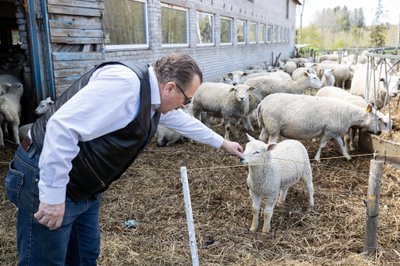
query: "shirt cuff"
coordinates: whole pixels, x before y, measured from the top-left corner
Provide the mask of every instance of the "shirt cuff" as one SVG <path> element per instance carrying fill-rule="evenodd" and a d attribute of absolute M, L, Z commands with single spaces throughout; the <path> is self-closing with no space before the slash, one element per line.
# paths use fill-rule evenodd
<path fill-rule="evenodd" d="M 40 180 L 38 185 L 39 189 L 39 200 L 44 203 L 49 204 L 61 204 L 65 202 L 66 194 L 66 187 L 58 188 L 54 188 L 45 186 L 42 184 L 40 184 Z"/>

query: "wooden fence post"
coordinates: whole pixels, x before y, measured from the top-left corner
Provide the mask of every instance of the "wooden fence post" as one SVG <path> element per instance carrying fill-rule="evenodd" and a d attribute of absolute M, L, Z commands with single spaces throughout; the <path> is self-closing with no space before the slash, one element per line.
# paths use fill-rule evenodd
<path fill-rule="evenodd" d="M 370 163 L 370 169 L 369 176 L 368 189 L 366 221 L 365 238 L 363 250 L 366 254 L 371 255 L 376 252 L 377 244 L 377 231 L 379 208 L 379 204 L 380 182 L 383 171 L 383 161 L 372 159 Z"/>

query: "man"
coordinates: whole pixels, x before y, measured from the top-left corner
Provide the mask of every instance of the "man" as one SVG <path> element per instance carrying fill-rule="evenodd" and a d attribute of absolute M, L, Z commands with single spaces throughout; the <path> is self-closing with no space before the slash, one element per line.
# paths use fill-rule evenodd
<path fill-rule="evenodd" d="M 18 207 L 17 228 L 17 239 L 20 265 L 95 265 L 100 252 L 99 210 L 103 191 L 107 189 L 110 183 L 118 179 L 151 140 L 158 123 L 162 124 L 189 138 L 216 148 L 220 148 L 241 158 L 243 150 L 239 144 L 224 139 L 197 120 L 179 109 L 190 103 L 192 97 L 202 81 L 202 73 L 195 61 L 186 54 L 174 54 L 160 58 L 153 66 L 127 65 L 115 62 L 101 64 L 85 74 L 68 89 L 43 116 L 36 121 L 29 133 L 18 148 L 5 179 L 5 186 L 8 199 Z"/>

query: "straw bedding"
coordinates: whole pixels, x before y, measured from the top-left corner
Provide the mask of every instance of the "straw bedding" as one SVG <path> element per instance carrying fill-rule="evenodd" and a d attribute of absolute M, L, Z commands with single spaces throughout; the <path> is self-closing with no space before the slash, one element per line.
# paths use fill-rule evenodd
<path fill-rule="evenodd" d="M 400 258 L 400 193 L 399 186 L 400 170 L 392 165 L 385 163 L 381 186 L 377 253 L 369 258 L 362 253 L 366 220 L 366 208 L 364 202 L 368 189 L 369 165 L 373 155 L 356 152 L 351 162 L 342 158 L 336 143 L 331 142 L 322 151 L 321 164 L 311 160 L 315 192 L 315 208 L 307 213 L 307 197 L 302 182 L 289 189 L 287 200 L 283 205 L 276 205 L 273 217 L 271 233 L 263 235 L 260 230 L 255 233 L 250 232 L 251 216 L 251 200 L 246 187 L 247 167 L 240 164 L 238 159 L 223 152 L 198 143 L 182 142 L 169 147 L 156 147 L 154 140 L 138 159 L 104 195 L 100 219 L 102 235 L 100 265 L 190 265 L 191 259 L 182 189 L 180 181 L 180 166 L 187 166 L 200 265 L 340 265 L 397 264 Z M 5 198 L 2 181 L 0 187 L 0 265 L 15 265 L 17 260 L 15 233 L 16 210 Z M 9 143 L 1 152 L 0 175 L 2 179 L 16 146 Z M 304 142 L 312 159 L 318 147 L 318 142 Z M 138 223 L 136 227 L 127 228 L 124 223 L 128 218 Z M 243 145 L 248 141 L 243 133 L 236 139 Z M 222 128 L 216 127 L 216 131 L 222 133 Z"/>

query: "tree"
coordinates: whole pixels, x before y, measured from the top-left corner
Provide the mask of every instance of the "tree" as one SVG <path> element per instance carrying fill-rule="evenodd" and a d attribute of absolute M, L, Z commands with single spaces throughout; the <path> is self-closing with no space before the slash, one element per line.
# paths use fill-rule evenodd
<path fill-rule="evenodd" d="M 384 13 L 382 2 L 382 0 L 378 0 L 378 5 L 376 10 L 374 19 L 372 24 L 370 38 L 370 44 L 374 46 L 383 46 L 385 43 L 386 36 L 386 32 L 388 28 L 388 25 L 381 22 L 382 17 L 383 19 Z"/>

